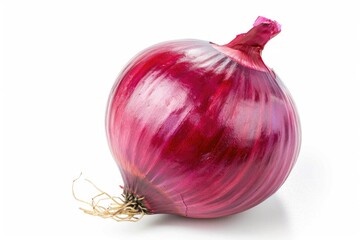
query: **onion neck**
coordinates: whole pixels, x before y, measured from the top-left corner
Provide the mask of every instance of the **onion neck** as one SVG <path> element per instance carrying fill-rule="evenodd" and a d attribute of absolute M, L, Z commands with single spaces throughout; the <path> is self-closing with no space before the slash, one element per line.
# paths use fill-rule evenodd
<path fill-rule="evenodd" d="M 227 44 L 220 46 L 221 45 L 212 44 L 214 48 L 233 59 L 241 65 L 254 69 L 262 71 L 267 71 L 269 70 L 262 60 L 261 53 L 264 47 L 269 40 L 278 34 L 281 30 L 281 25 L 275 21 L 259 16 L 256 20 L 254 24 L 252 29 L 245 33 L 237 35 L 232 41 Z"/>
<path fill-rule="evenodd" d="M 236 38 L 224 46 L 237 50 L 244 51 L 248 51 L 261 54 L 262 50 L 268 41 L 275 36 L 281 31 L 281 25 L 276 22 L 266 18 L 259 16 L 253 25 L 253 28 L 246 33 L 240 34 L 236 36 Z"/>

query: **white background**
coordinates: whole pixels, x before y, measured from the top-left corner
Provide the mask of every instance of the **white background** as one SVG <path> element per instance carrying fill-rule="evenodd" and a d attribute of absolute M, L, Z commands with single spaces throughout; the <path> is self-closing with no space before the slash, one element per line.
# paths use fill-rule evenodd
<path fill-rule="evenodd" d="M 360 193 L 360 73 L 360 28 L 356 1 L 193 1 L 6 1 L 1 3 L 2 30 L 0 37 L 2 42 L 1 57 L 1 123 L 1 235 L 35 237 L 47 240 L 49 236 L 70 239 L 299 239 L 339 238 L 359 239 Z M 264 61 L 278 73 L 293 95 L 300 114 L 303 133 L 302 149 L 297 163 L 286 183 L 276 194 L 258 206 L 241 214 L 219 219 L 198 220 L 166 215 L 147 216 L 138 223 L 119 223 L 85 215 L 76 208 L 80 205 L 71 196 L 71 182 L 81 172 L 107 191 L 116 194 L 122 180 L 107 146 L 104 124 L 107 97 L 118 73 L 131 57 L 144 48 L 161 41 L 185 38 L 209 40 L 221 44 L 229 42 L 235 35 L 248 30 L 258 15 L 277 20 L 282 26 L 282 32 L 267 45 L 263 53 Z"/>

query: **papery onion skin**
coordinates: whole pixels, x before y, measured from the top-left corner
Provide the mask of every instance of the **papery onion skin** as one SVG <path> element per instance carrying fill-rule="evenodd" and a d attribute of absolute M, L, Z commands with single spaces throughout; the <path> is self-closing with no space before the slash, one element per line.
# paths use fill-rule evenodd
<path fill-rule="evenodd" d="M 260 16 L 250 31 L 240 35 L 227 45 L 222 46 L 199 40 L 185 40 L 165 42 L 146 49 L 135 57 L 120 74 L 110 94 L 106 119 L 106 124 L 109 146 L 121 172 L 126 190 L 144 198 L 143 203 L 151 214 L 166 213 L 195 218 L 214 218 L 242 212 L 260 203 L 274 193 L 285 181 L 297 158 L 300 147 L 300 127 L 298 115 L 290 94 L 276 74 L 265 65 L 261 58 L 261 51 L 268 40 L 280 32 L 280 24 Z"/>

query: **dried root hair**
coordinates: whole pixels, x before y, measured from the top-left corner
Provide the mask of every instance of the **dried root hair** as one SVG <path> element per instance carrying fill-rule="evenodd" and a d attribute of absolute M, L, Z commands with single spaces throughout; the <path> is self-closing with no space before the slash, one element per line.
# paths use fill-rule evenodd
<path fill-rule="evenodd" d="M 132 193 L 127 192 L 125 188 L 124 192 L 118 197 L 112 196 L 107 193 L 103 191 L 88 179 L 83 179 L 92 185 L 100 194 L 95 195 L 90 202 L 81 199 L 76 196 L 74 187 L 76 182 L 80 179 L 82 174 L 78 178 L 74 179 L 72 185 L 72 193 L 74 198 L 78 201 L 88 206 L 88 208 L 84 208 L 80 207 L 80 210 L 87 214 L 104 218 L 109 218 L 113 219 L 118 222 L 123 221 L 138 222 L 144 215 L 148 214 L 148 210 L 144 207 L 143 202 L 144 197 L 140 197 Z"/>

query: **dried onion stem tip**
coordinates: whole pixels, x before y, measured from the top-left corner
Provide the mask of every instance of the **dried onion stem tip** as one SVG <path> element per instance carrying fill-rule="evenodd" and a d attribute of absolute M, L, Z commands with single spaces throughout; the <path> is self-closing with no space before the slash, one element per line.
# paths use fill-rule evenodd
<path fill-rule="evenodd" d="M 88 179 L 83 179 L 92 185 L 100 194 L 95 195 L 90 202 L 81 199 L 76 196 L 74 188 L 75 184 L 80 178 L 82 173 L 78 178 L 74 179 L 72 185 L 72 193 L 74 198 L 78 201 L 88 206 L 88 208 L 84 208 L 80 207 L 80 210 L 87 214 L 104 218 L 111 218 L 117 221 L 128 221 L 135 222 L 140 220 L 144 215 L 148 214 L 148 210 L 144 207 L 143 202 L 144 198 L 136 195 L 125 190 L 123 194 L 119 197 L 112 196 L 107 193 L 103 191 L 94 184 Z"/>

